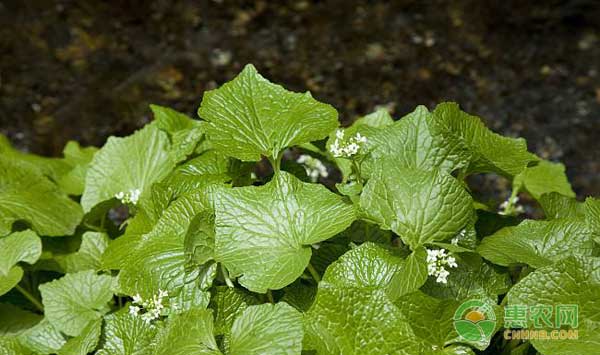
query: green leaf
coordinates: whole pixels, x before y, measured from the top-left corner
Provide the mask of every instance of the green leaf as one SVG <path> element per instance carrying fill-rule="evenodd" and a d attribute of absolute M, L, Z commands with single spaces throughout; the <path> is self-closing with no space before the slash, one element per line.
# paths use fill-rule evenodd
<path fill-rule="evenodd" d="M 106 324 L 103 337 L 104 341 L 102 348 L 97 353 L 97 355 L 146 355 L 152 353 L 153 343 L 161 327 L 147 323 L 140 317 L 121 312 L 106 316 L 105 319 Z"/>
<path fill-rule="evenodd" d="M 377 169 L 366 185 L 360 200 L 360 205 L 363 212 L 369 220 L 379 223 L 381 228 L 391 230 L 400 235 L 404 243 L 410 245 L 413 249 L 426 243 L 448 239 L 457 234 L 469 222 L 473 210 L 471 197 L 465 190 L 461 183 L 451 176 L 439 171 L 424 171 L 407 169 L 394 165 L 385 165 L 386 167 Z"/>
<path fill-rule="evenodd" d="M 368 138 L 366 148 L 369 153 L 363 164 L 364 169 L 367 174 L 383 161 L 390 165 L 423 170 L 437 169 L 448 172 L 467 165 L 469 156 L 464 145 L 459 141 L 446 134 L 445 126 L 435 119 L 431 113 L 423 106 L 419 106 L 411 113 L 391 125 L 376 129 L 364 129 L 362 134 Z"/>
<path fill-rule="evenodd" d="M 537 200 L 542 208 L 547 219 L 571 218 L 585 217 L 584 205 L 576 200 L 575 198 L 564 196 L 555 192 L 544 194 Z"/>
<path fill-rule="evenodd" d="M 11 232 L 12 224 L 17 221 L 23 220 L 30 224 L 39 235 L 52 236 L 68 235 L 73 234 L 82 217 L 81 207 L 76 203 L 68 198 L 56 185 L 30 166 L 4 156 L 0 156 L 0 236 L 6 235 Z"/>
<path fill-rule="evenodd" d="M 211 307 L 215 312 L 215 335 L 225 335 L 225 337 L 229 337 L 231 332 L 231 328 L 235 319 L 249 306 L 258 304 L 259 302 L 256 298 L 242 289 L 221 286 L 215 288 L 215 293 L 211 301 Z"/>
<path fill-rule="evenodd" d="M 69 163 L 65 159 L 57 158 L 50 158 L 22 152 L 12 147 L 8 139 L 4 135 L 0 134 L 0 156 L 10 160 L 18 161 L 22 165 L 31 170 L 36 172 L 36 175 L 42 175 L 55 182 L 59 181 L 62 176 L 69 171 L 70 167 Z"/>
<path fill-rule="evenodd" d="M 600 306 L 597 299 L 600 294 L 600 259 L 584 257 L 569 257 L 555 264 L 543 267 L 528 275 L 512 288 L 508 294 L 508 306 L 517 305 L 533 306 L 539 304 L 554 305 L 553 316 L 556 311 L 555 306 L 562 305 L 578 305 L 578 339 L 529 340 L 540 353 L 547 355 L 570 355 L 591 354 L 597 352 L 600 341 Z M 552 321 L 555 327 L 555 317 Z"/>
<path fill-rule="evenodd" d="M 141 191 L 142 196 L 148 193 L 150 186 L 168 175 L 175 165 L 175 161 L 170 152 L 171 145 L 166 134 L 152 125 L 149 125 L 130 136 L 124 138 L 110 137 L 102 149 L 95 154 L 86 177 L 86 184 L 81 203 L 85 212 L 89 212 L 93 207 L 102 202 L 114 198 L 115 194 L 137 189 Z"/>
<path fill-rule="evenodd" d="M 172 203 L 162 214 L 153 229 L 148 233 L 141 236 L 127 236 L 116 239 L 128 238 L 119 243 L 111 243 L 103 260 L 103 266 L 112 268 L 121 269 L 119 280 L 120 291 L 129 295 L 134 295 L 138 293 L 144 297 L 152 297 L 161 289 L 176 292 L 185 284 L 187 259 L 184 244 L 188 228 L 195 216 L 209 208 L 207 189 L 184 195 Z M 126 252 L 122 251 L 123 245 L 128 246 Z"/>
<path fill-rule="evenodd" d="M 324 138 L 338 125 L 336 110 L 329 105 L 315 101 L 308 92 L 303 94 L 290 92 L 278 85 L 271 83 L 260 75 L 250 63 L 236 78 L 217 89 L 205 92 L 201 105 L 198 111 L 199 116 L 207 121 L 207 134 L 211 142 L 218 151 L 225 155 L 238 158 L 245 161 L 258 161 L 263 156 L 275 158 L 284 148 Z"/>
<path fill-rule="evenodd" d="M 458 105 L 454 103 L 442 103 L 437 106 L 433 113 L 434 117 L 445 124 L 449 135 L 466 145 L 471 155 L 471 162 L 466 172 L 471 173 L 494 172 L 502 175 L 511 177 L 520 173 L 532 162 L 538 161 L 537 157 L 527 151 L 526 141 L 521 138 L 508 138 L 494 133 L 486 127 L 479 117 L 473 116 L 461 111 Z"/>
<path fill-rule="evenodd" d="M 20 266 L 15 266 L 11 268 L 6 276 L 0 274 L 0 296 L 6 293 L 9 291 L 19 283 L 23 276 L 23 270 Z"/>
<path fill-rule="evenodd" d="M 520 263 L 524 263 L 536 268 L 542 267 L 571 255 L 592 255 L 594 245 L 590 231 L 583 219 L 555 219 L 548 221 L 525 220 L 517 226 L 503 228 L 491 236 L 484 238 L 477 250 L 482 256 L 496 264 L 504 266 Z"/>
<path fill-rule="evenodd" d="M 86 355 L 92 352 L 97 346 L 101 333 L 102 320 L 99 319 L 88 324 L 81 332 L 79 336 L 69 339 L 63 347 L 59 350 L 58 355 Z"/>
<path fill-rule="evenodd" d="M 569 197 L 576 197 L 573 191 L 565 173 L 565 166 L 560 163 L 553 163 L 548 161 L 542 160 L 535 166 L 526 168 L 520 173 L 514 177 L 513 184 L 513 188 L 518 191 L 524 188 L 536 199 L 539 199 L 542 195 L 547 193 L 556 192 Z"/>
<path fill-rule="evenodd" d="M 76 337 L 89 323 L 101 318 L 108 310 L 107 303 L 111 300 L 113 295 L 112 288 L 113 278 L 106 275 L 98 275 L 93 271 L 83 271 L 78 273 L 68 274 L 57 280 L 43 284 L 39 287 L 42 297 L 46 316 L 50 323 L 65 334 Z"/>
<path fill-rule="evenodd" d="M 10 336 L 17 335 L 39 323 L 42 318 L 40 315 L 29 312 L 11 304 L 6 304 L 0 303 L 0 336 Z"/>
<path fill-rule="evenodd" d="M 250 306 L 234 321 L 231 332 L 231 342 L 228 354 L 235 355 L 300 355 L 302 348 L 303 330 L 301 314 L 294 308 L 285 303 L 281 302 L 276 304 L 266 304 Z"/>
<path fill-rule="evenodd" d="M 373 243 L 368 242 L 347 252 L 336 261 L 330 265 L 323 277 L 323 281 L 339 287 L 378 288 L 386 291 L 389 298 L 393 300 L 403 295 L 414 291 L 424 284 L 427 278 L 426 254 L 424 249 L 420 248 L 405 259 L 400 258 L 389 251 Z"/>
<path fill-rule="evenodd" d="M 101 257 L 108 245 L 110 240 L 106 234 L 97 232 L 87 232 L 83 234 L 81 245 L 78 251 L 67 255 L 56 255 L 54 258 L 56 261 L 66 273 L 72 273 L 87 270 L 96 270 L 100 269 L 101 263 Z"/>
<path fill-rule="evenodd" d="M 149 105 L 155 117 L 154 124 L 160 129 L 168 133 L 173 147 L 172 152 L 173 158 L 177 161 L 183 160 L 192 153 L 204 135 L 204 132 L 199 121 L 195 121 L 186 115 L 169 108 L 156 105 Z"/>
<path fill-rule="evenodd" d="M 243 187 L 223 190 L 216 202 L 216 220 L 215 259 L 224 264 L 234 277 L 242 275 L 239 281 L 245 287 L 255 292 L 263 293 L 270 289 L 279 289 L 290 284 L 301 275 L 308 264 L 311 254 L 311 245 L 327 239 L 344 230 L 352 223 L 355 217 L 354 208 L 343 201 L 341 197 L 330 192 L 322 185 L 304 183 L 291 175 L 282 172 L 275 175 L 272 181 L 261 187 Z"/>
<path fill-rule="evenodd" d="M 305 350 L 314 349 L 320 354 L 368 354 L 377 355 L 418 353 L 419 345 L 406 319 L 390 298 L 391 291 L 398 289 L 393 284 L 394 276 L 402 272 L 403 260 L 382 248 L 370 243 L 366 243 L 348 252 L 328 268 L 318 289 L 316 298 L 312 306 L 305 316 Z M 397 297 L 398 293 L 391 296 Z"/>
<path fill-rule="evenodd" d="M 440 299 L 449 299 L 461 301 L 471 298 L 488 299 L 495 303 L 499 295 L 506 293 L 509 289 L 511 285 L 510 278 L 506 272 L 489 265 L 478 255 L 474 253 L 462 253 L 458 255 L 454 254 L 456 258 L 457 268 L 450 268 L 446 284 L 441 283 L 437 283 L 435 277 L 429 277 L 421 291 Z"/>
<path fill-rule="evenodd" d="M 171 319 L 162 333 L 159 337 L 153 355 L 222 355 L 213 336 L 213 322 L 212 313 L 208 310 L 199 310 L 195 309 L 178 315 Z"/>
<path fill-rule="evenodd" d="M 56 354 L 59 349 L 67 342 L 58 329 L 51 324 L 47 319 L 44 319 L 33 327 L 25 331 L 18 335 L 19 342 L 25 347 L 37 354 Z"/>
<path fill-rule="evenodd" d="M 69 141 L 63 150 L 66 162 L 71 166 L 71 170 L 61 176 L 58 183 L 62 190 L 71 195 L 82 195 L 85 185 L 85 180 L 90 161 L 92 161 L 94 154 L 99 150 L 95 147 L 88 147 L 82 148 L 76 141 Z"/>
<path fill-rule="evenodd" d="M 7 276 L 11 268 L 19 262 L 25 262 L 32 264 L 38 260 L 42 252 L 42 246 L 40 238 L 32 230 L 27 230 L 25 231 L 13 233 L 5 237 L 0 237 L 0 275 Z"/>
<path fill-rule="evenodd" d="M 21 344 L 17 338 L 11 337 L 4 337 L 0 336 L 0 355 L 36 355 L 32 351 L 26 348 Z"/>

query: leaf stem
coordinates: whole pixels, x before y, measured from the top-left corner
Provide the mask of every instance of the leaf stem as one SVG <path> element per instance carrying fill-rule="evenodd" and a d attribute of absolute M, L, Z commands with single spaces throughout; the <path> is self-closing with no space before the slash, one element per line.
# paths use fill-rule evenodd
<path fill-rule="evenodd" d="M 16 285 L 15 288 L 33 304 L 39 311 L 44 312 L 44 308 L 41 302 L 34 297 L 34 296 L 25 289 L 18 285 Z"/>
<path fill-rule="evenodd" d="M 224 280 L 228 287 L 233 288 L 235 287 L 229 276 L 227 269 L 221 263 L 221 269 L 224 279 Z"/>
<path fill-rule="evenodd" d="M 357 181 L 360 185 L 363 185 L 362 179 L 360 171 L 360 167 L 356 160 L 355 159 L 351 159 L 352 165 Z"/>
<path fill-rule="evenodd" d="M 318 273 L 314 267 L 310 262 L 307 267 L 307 268 L 314 280 L 318 283 L 321 281 L 321 278 Z"/>
<path fill-rule="evenodd" d="M 271 290 L 267 290 L 267 297 L 269 302 L 273 304 L 275 303 L 274 300 Z"/>

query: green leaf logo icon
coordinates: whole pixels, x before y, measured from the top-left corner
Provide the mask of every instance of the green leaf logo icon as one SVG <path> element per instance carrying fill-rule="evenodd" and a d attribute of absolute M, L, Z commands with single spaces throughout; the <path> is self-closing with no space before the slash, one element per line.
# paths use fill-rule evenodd
<path fill-rule="evenodd" d="M 495 328 L 496 322 L 495 313 L 490 305 L 481 300 L 473 299 L 474 300 L 469 300 L 461 304 L 456 311 L 453 318 L 455 329 L 460 336 L 466 340 L 478 342 L 487 342 L 491 337 Z"/>

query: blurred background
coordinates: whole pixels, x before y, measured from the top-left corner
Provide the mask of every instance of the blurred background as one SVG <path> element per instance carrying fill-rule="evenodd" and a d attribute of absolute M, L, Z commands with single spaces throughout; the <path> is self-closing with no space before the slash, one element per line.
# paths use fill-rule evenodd
<path fill-rule="evenodd" d="M 435 1 L 227 1 L 200 1 L 142 0 L 98 1 L 0 0 L 0 130 L 20 149 L 46 155 L 59 155 L 66 141 L 73 139 L 88 145 L 102 145 L 109 135 L 127 135 L 150 120 L 149 102 L 169 106 L 194 116 L 204 92 L 232 79 L 246 63 L 253 63 L 264 76 L 295 91 L 310 90 L 316 98 L 337 107 L 343 125 L 383 105 L 399 118 L 421 103 L 431 108 L 443 100 L 455 100 L 468 112 L 481 116 L 492 129 L 505 135 L 526 137 L 530 150 L 547 159 L 563 161 L 578 197 L 600 194 L 600 0 L 491 1 L 473 0 Z"/>

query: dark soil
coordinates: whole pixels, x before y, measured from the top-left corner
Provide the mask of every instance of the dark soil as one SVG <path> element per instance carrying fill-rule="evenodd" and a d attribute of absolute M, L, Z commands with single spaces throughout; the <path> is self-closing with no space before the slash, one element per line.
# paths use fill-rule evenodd
<path fill-rule="evenodd" d="M 20 148 L 47 155 L 58 155 L 66 141 L 72 139 L 88 144 L 102 145 L 108 135 L 127 135 L 150 119 L 148 103 L 164 104 L 194 115 L 204 92 L 234 77 L 246 63 L 254 63 L 266 77 L 296 91 L 310 90 L 314 96 L 337 107 L 344 125 L 380 105 L 388 106 L 398 118 L 421 103 L 431 107 L 444 100 L 458 101 L 467 111 L 482 116 L 491 128 L 506 135 L 527 137 L 530 149 L 545 158 L 564 161 L 578 196 L 600 195 L 600 1 L 588 0 L 547 1 L 487 0 L 364 2 L 340 1 L 143 1 L 139 0 L 97 1 L 0 0 L 0 128 Z"/>

